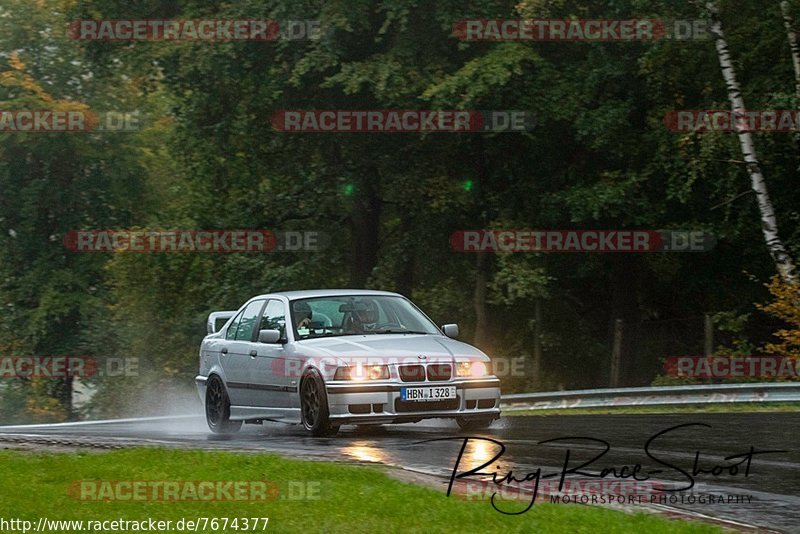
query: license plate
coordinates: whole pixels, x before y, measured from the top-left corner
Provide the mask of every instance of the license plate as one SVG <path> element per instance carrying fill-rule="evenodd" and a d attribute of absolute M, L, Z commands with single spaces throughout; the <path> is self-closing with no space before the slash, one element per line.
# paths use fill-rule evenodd
<path fill-rule="evenodd" d="M 453 399 L 456 398 L 456 386 L 447 386 L 445 387 L 401 387 L 401 399 L 404 401 L 413 401 L 424 402 Z"/>

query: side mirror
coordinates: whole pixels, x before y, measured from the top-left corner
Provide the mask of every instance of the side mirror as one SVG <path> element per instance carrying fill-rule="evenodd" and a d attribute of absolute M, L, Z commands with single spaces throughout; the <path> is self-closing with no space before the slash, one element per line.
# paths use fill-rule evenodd
<path fill-rule="evenodd" d="M 459 335 L 459 329 L 457 324 L 446 324 L 442 326 L 442 330 L 445 336 L 456 339 Z"/>
<path fill-rule="evenodd" d="M 218 325 L 218 321 L 226 321 L 235 315 L 236 315 L 237 311 L 221 311 L 217 312 L 214 312 L 209 315 L 207 322 L 207 334 L 213 334 L 219 330 Z"/>
<path fill-rule="evenodd" d="M 281 338 L 281 334 L 279 330 L 259 330 L 258 341 L 262 343 L 274 344 L 279 342 Z"/>

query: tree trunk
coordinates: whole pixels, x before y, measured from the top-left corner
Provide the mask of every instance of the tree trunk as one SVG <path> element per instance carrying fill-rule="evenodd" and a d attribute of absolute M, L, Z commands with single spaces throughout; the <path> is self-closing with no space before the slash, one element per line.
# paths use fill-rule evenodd
<path fill-rule="evenodd" d="M 640 290 L 640 264 L 638 258 L 631 254 L 619 254 L 610 256 L 610 297 L 609 338 L 611 342 L 611 352 L 616 355 L 616 386 L 633 385 L 638 385 L 642 377 L 640 354 L 638 350 L 637 329 L 640 322 L 639 296 Z M 618 332 L 620 325 L 619 320 L 624 324 L 623 330 Z M 612 374 L 611 381 L 615 379 Z"/>
<path fill-rule="evenodd" d="M 761 215 L 761 227 L 767 247 L 779 273 L 784 279 L 795 282 L 795 267 L 779 236 L 777 222 L 766 184 L 755 149 L 752 134 L 737 121 L 733 120 L 747 170 L 751 180 L 751 186 L 756 195 L 758 207 Z M 717 5 L 715 1 L 710 1 L 705 4 L 711 16 L 711 32 L 714 36 L 719 61 L 734 115 L 745 111 L 745 106 L 728 47 L 724 35 Z"/>
<path fill-rule="evenodd" d="M 797 33 L 794 26 L 794 21 L 791 15 L 788 1 L 785 0 L 780 3 L 784 24 L 786 31 L 793 63 L 795 78 L 795 91 L 799 102 L 800 100 L 800 46 L 798 43 Z"/>
<path fill-rule="evenodd" d="M 474 291 L 474 308 L 476 319 L 475 333 L 473 343 L 479 347 L 485 346 L 488 340 L 487 290 L 489 265 L 489 258 L 487 253 L 477 253 L 477 270 Z"/>
<path fill-rule="evenodd" d="M 350 280 L 350 285 L 354 288 L 364 288 L 368 281 L 377 262 L 380 231 L 380 220 L 382 209 L 382 203 L 376 181 L 378 174 L 371 174 L 366 178 L 361 180 L 358 188 L 356 200 L 351 220 L 352 224 L 353 248 L 354 255 Z"/>
<path fill-rule="evenodd" d="M 531 382 L 532 386 L 538 389 L 541 385 L 542 342 L 542 298 L 536 297 L 534 304 L 534 318 L 533 333 L 534 337 L 533 344 L 533 356 L 531 376 Z"/>
<path fill-rule="evenodd" d="M 486 347 L 489 340 L 489 325 L 487 309 L 487 298 L 490 276 L 491 260 L 489 253 L 479 252 L 476 256 L 476 277 L 474 289 L 474 308 L 476 320 L 475 333 L 473 343 L 479 347 Z M 473 152 L 475 175 L 476 179 L 474 185 L 473 193 L 475 199 L 486 199 L 486 193 L 489 188 L 489 170 L 485 155 L 483 139 L 477 135 L 473 142 Z M 481 228 L 487 228 L 491 217 L 486 211 L 492 207 L 477 201 L 473 208 L 472 220 L 481 222 Z"/>
<path fill-rule="evenodd" d="M 610 373 L 609 388 L 618 388 L 620 385 L 621 367 L 622 359 L 622 349 L 624 326 L 624 321 L 621 319 L 615 319 L 614 324 Z"/>
<path fill-rule="evenodd" d="M 414 222 L 413 217 L 410 212 L 404 211 L 400 218 L 400 224 L 403 234 L 403 250 L 395 281 L 395 290 L 406 297 L 411 298 L 414 284 L 414 278 L 416 251 L 414 234 Z"/>
<path fill-rule="evenodd" d="M 711 314 L 707 313 L 704 316 L 704 356 L 708 357 L 712 356 L 714 347 L 714 327 L 713 320 Z"/>
<path fill-rule="evenodd" d="M 74 376 L 68 376 L 63 379 L 63 384 L 60 393 L 60 403 L 64 406 L 67 416 L 67 420 L 71 421 L 75 419 L 73 392 Z"/>

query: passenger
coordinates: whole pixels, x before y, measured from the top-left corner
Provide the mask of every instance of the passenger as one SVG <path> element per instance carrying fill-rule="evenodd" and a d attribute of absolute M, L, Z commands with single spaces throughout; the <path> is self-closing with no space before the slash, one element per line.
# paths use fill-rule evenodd
<path fill-rule="evenodd" d="M 305 302 L 300 301 L 293 304 L 294 316 L 295 317 L 296 329 L 305 329 L 310 327 L 313 313 L 309 305 Z"/>

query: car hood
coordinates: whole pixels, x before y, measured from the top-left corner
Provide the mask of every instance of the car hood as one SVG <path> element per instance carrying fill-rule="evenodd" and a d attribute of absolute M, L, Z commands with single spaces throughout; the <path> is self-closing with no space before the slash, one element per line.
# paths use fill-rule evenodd
<path fill-rule="evenodd" d="M 391 334 L 387 335 L 358 335 L 322 338 L 306 340 L 295 343 L 297 350 L 309 356 L 340 357 L 395 357 L 400 358 L 426 356 L 432 360 L 436 359 L 465 358 L 490 360 L 483 352 L 468 344 L 440 335 Z"/>

